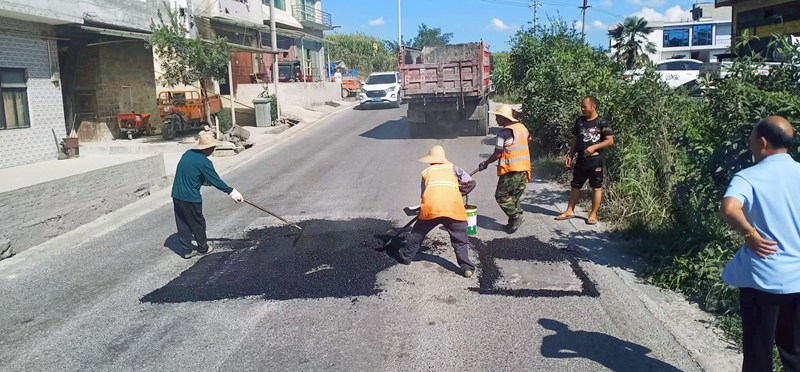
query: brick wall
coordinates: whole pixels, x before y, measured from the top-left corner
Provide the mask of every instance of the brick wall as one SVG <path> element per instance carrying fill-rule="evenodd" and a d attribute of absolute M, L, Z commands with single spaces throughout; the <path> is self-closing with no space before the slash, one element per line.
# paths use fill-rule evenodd
<path fill-rule="evenodd" d="M 11 240 L 11 249 L 17 253 L 71 230 L 131 203 L 165 187 L 167 183 L 163 155 L 154 156 L 15 190 L 0 193 L 0 208 L 3 212 L 0 216 L 0 240 L 5 238 Z"/>
<path fill-rule="evenodd" d="M 0 22 L 4 30 L 0 35 L 0 67 L 11 68 L 25 68 L 28 76 L 27 90 L 31 124 L 30 128 L 0 130 L 0 168 L 8 167 L 57 158 L 57 152 L 52 130 L 54 129 L 59 139 L 66 136 L 61 88 L 51 82 L 50 62 L 47 41 L 39 37 L 52 33 L 48 26 L 14 20 L 0 17 Z"/>

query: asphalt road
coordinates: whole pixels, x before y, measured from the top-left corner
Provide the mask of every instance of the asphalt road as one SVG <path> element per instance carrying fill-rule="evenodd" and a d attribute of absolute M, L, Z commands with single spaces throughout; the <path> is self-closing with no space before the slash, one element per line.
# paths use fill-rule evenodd
<path fill-rule="evenodd" d="M 624 287 L 580 263 L 566 247 L 568 234 L 552 223 L 554 191 L 528 195 L 525 206 L 527 222 L 511 239 L 499 229 L 506 221 L 493 199 L 496 177 L 490 170 L 477 175 L 478 186 L 470 201 L 480 207 L 480 227 L 471 252 L 480 267 L 475 278 L 461 278 L 444 232 L 435 230 L 425 249 L 410 266 L 399 265 L 385 253 L 373 251 L 379 242 L 372 236 L 408 221 L 401 208 L 419 203 L 419 177 L 425 165 L 417 162 L 434 145 L 443 144 L 451 161 L 470 171 L 492 151 L 491 138 L 475 137 L 410 139 L 403 109 L 351 110 L 320 123 L 226 175 L 225 180 L 254 202 L 300 222 L 306 230 L 293 247 L 294 231 L 248 205 L 235 205 L 229 197 L 213 189 L 204 190 L 205 212 L 216 253 L 187 261 L 177 256 L 172 205 L 164 205 L 121 227 L 98 236 L 86 236 L 44 254 L 22 254 L 0 265 L 0 370 L 116 371 L 411 370 L 550 370 L 594 371 L 602 368 L 628 371 L 699 370 L 699 365 Z M 510 277 L 513 270 L 523 275 L 532 269 L 542 282 L 524 285 Z"/>

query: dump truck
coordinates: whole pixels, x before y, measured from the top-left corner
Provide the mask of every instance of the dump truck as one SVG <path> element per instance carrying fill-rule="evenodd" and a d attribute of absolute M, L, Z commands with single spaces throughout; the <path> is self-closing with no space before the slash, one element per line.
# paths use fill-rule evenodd
<path fill-rule="evenodd" d="M 489 114 L 488 101 L 491 67 L 489 45 L 482 41 L 471 43 L 435 46 L 426 46 L 421 51 L 404 47 L 400 54 L 400 66 L 402 93 L 403 100 L 408 103 L 407 116 L 412 136 L 419 135 L 434 127 L 445 128 L 448 132 L 458 135 L 484 135 L 488 134 Z"/>

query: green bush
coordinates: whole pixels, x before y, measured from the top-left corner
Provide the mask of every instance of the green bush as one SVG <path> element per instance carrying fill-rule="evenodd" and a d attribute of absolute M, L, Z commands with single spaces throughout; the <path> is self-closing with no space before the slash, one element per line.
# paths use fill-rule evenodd
<path fill-rule="evenodd" d="M 217 119 L 219 123 L 220 131 L 222 133 L 226 133 L 232 126 L 232 120 L 231 109 L 227 108 L 223 108 L 217 115 Z"/>
<path fill-rule="evenodd" d="M 769 77 L 752 74 L 763 61 L 753 56 L 743 56 L 735 61 L 730 76 L 720 80 L 705 80 L 702 85 L 705 95 L 700 98 L 689 97 L 684 89 L 671 89 L 662 82 L 652 66 L 648 66 L 642 76 L 632 83 L 621 80 L 622 67 L 583 42 L 579 35 L 562 21 L 554 21 L 549 27 L 520 31 L 513 39 L 509 61 L 512 89 L 517 89 L 522 101 L 523 118 L 535 139 L 532 155 L 536 158 L 564 157 L 573 139 L 571 131 L 582 98 L 589 94 L 599 98 L 599 113 L 612 121 L 616 145 L 607 151 L 607 182 L 603 216 L 647 244 L 638 248 L 648 265 L 645 274 L 650 283 L 681 291 L 697 299 L 707 310 L 730 315 L 721 322 L 735 328 L 739 292 L 721 282 L 721 271 L 742 243 L 740 239 L 718 217 L 720 199 L 734 173 L 752 164 L 748 144 L 748 138 L 754 123 L 765 116 L 773 114 L 785 116 L 797 127 L 800 117 L 800 63 L 788 63 L 771 68 Z M 800 61 L 800 52 L 783 45 L 783 49 L 789 60 Z M 791 150 L 797 160 L 800 148 Z"/>

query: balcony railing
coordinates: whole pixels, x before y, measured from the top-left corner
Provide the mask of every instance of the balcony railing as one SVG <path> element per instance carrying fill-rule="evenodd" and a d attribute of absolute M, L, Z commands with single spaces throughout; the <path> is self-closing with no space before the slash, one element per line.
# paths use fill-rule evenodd
<path fill-rule="evenodd" d="M 321 26 L 327 29 L 332 28 L 332 18 L 331 14 L 317 9 L 313 6 L 304 4 L 302 0 L 297 0 L 293 5 L 293 16 L 304 25 L 315 26 Z"/>

